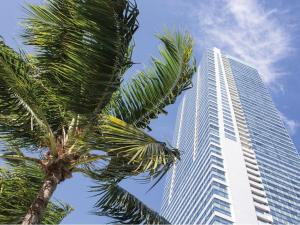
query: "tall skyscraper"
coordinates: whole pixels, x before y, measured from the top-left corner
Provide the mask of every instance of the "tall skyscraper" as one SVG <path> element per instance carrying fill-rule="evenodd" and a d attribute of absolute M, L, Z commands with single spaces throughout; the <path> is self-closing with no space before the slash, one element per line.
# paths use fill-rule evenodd
<path fill-rule="evenodd" d="M 161 212 L 172 224 L 258 224 L 262 223 L 277 224 L 300 224 L 300 157 L 284 125 L 267 89 L 264 85 L 257 71 L 253 66 L 232 57 L 222 54 L 219 49 L 214 48 L 213 50 L 207 50 L 202 59 L 198 73 L 193 79 L 193 88 L 186 92 L 180 105 L 178 112 L 173 145 L 182 151 L 182 158 L 170 171 L 167 177 Z"/>

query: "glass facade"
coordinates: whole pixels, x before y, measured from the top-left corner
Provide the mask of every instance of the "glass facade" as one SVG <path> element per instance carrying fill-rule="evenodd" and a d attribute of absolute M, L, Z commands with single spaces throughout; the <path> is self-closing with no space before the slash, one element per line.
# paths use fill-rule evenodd
<path fill-rule="evenodd" d="M 166 186 L 161 209 L 161 213 L 173 224 L 221 224 L 244 223 L 267 223 L 284 224 L 289 223 L 296 224 L 300 223 L 300 179 L 299 173 L 300 163 L 300 158 L 282 122 L 269 94 L 256 69 L 231 57 L 221 54 L 220 50 L 214 48 L 205 52 L 199 67 L 198 74 L 193 77 L 193 88 L 186 92 L 179 107 L 173 145 L 180 149 L 182 153 L 182 159 L 176 163 L 167 176 Z"/>
<path fill-rule="evenodd" d="M 266 193 L 274 224 L 300 224 L 300 159 L 296 149 L 283 123 L 267 89 L 264 85 L 256 69 L 242 63 L 234 59 L 228 58 L 239 94 L 246 121 L 250 135 L 251 141 L 261 175 L 264 188 Z"/>

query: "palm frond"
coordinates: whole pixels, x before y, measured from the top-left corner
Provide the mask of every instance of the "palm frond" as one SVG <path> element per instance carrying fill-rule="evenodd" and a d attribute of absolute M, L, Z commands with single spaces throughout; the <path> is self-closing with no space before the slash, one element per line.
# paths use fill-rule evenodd
<path fill-rule="evenodd" d="M 132 36 L 137 28 L 137 20 L 138 11 L 136 5 L 127 0 L 90 0 L 86 1 L 78 0 L 47 0 L 45 5 L 40 6 L 34 5 L 29 5 L 28 17 L 25 21 L 25 43 L 36 47 L 38 53 L 37 57 L 42 79 L 47 81 L 47 83 L 61 98 L 62 104 L 65 109 L 70 110 L 76 114 L 86 115 L 90 116 L 100 111 L 107 103 L 111 97 L 112 93 L 119 87 L 122 76 L 124 72 L 131 64 L 131 42 Z"/>
<path fill-rule="evenodd" d="M 0 159 L 4 160 L 6 163 L 12 165 L 12 166 L 17 165 L 26 165 L 26 162 L 37 165 L 41 165 L 42 163 L 42 161 L 40 159 L 24 155 L 24 153 L 18 148 L 14 146 L 9 147 L 11 148 L 5 148 L 0 150 L 0 152 L 3 154 L 0 154 Z"/>
<path fill-rule="evenodd" d="M 150 208 L 148 207 L 136 197 L 117 184 L 101 184 L 98 186 L 93 187 L 93 191 L 97 192 L 97 196 L 101 197 L 100 198 L 95 205 L 96 210 L 95 210 L 94 214 L 101 216 L 106 216 L 112 218 L 114 223 L 127 224 L 171 224 L 168 221 Z"/>
<path fill-rule="evenodd" d="M 15 163 L 14 165 L 8 168 L 0 168 L 0 224 L 16 224 L 21 222 L 38 191 L 43 181 L 43 174 L 41 170 L 38 166 L 26 163 L 27 164 L 22 163 L 22 164 Z M 50 202 L 45 212 L 44 217 L 43 224 L 57 224 L 66 216 L 71 212 L 71 206 L 57 202 Z"/>
<path fill-rule="evenodd" d="M 169 148 L 165 143 L 157 141 L 142 130 L 123 121 L 111 116 L 107 116 L 103 115 L 99 127 L 100 137 L 94 137 L 93 140 L 97 140 L 96 145 L 98 148 L 107 153 L 110 158 L 109 164 L 99 170 L 93 175 L 98 174 L 98 179 L 119 180 L 129 176 L 134 176 L 144 172 L 148 173 L 147 177 L 153 178 L 157 178 L 165 174 L 168 170 L 179 157 L 179 152 L 177 149 Z"/>
<path fill-rule="evenodd" d="M 164 35 L 158 36 L 164 45 L 160 49 L 161 60 L 156 58 L 152 59 L 152 68 L 149 68 L 144 71 L 137 74 L 132 80 L 121 86 L 120 90 L 115 94 L 105 110 L 105 114 L 110 114 L 129 123 L 141 128 L 146 128 L 152 119 L 155 118 L 161 113 L 166 113 L 164 109 L 167 105 L 174 103 L 176 99 L 181 93 L 183 91 L 191 86 L 191 78 L 196 69 L 195 62 L 191 64 L 193 44 L 191 37 L 187 34 L 183 35 L 179 33 L 174 33 L 166 32 Z"/>
<path fill-rule="evenodd" d="M 16 52 L 4 44 L 4 42 L 0 40 L 0 128 L 1 136 L 11 140 L 22 139 L 23 143 L 42 145 L 46 143 L 52 147 L 54 140 L 52 131 L 41 107 L 41 86 L 34 78 L 34 69 L 28 58 L 27 58 L 22 54 Z"/>
<path fill-rule="evenodd" d="M 105 160 L 109 157 L 105 155 L 103 155 L 87 154 L 82 156 L 77 160 L 76 160 L 70 164 L 70 169 L 71 169 L 82 166 L 84 167 L 89 166 L 87 167 L 91 166 L 99 160 Z"/>
<path fill-rule="evenodd" d="M 64 218 L 70 214 L 73 210 L 73 208 L 69 205 L 58 201 L 56 202 L 50 202 L 47 207 L 44 217 L 43 216 L 42 224 L 60 224 Z"/>
<path fill-rule="evenodd" d="M 28 162 L 38 163 L 38 164 L 42 162 L 38 159 L 30 157 L 17 155 L 5 154 L 0 154 L 0 159 L 2 159 L 14 161 L 30 161 Z"/>

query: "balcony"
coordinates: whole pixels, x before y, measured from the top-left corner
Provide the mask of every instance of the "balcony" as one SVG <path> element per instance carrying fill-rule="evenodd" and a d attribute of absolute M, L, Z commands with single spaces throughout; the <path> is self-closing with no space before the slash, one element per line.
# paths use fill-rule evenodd
<path fill-rule="evenodd" d="M 260 190 L 264 190 L 264 186 L 260 183 L 254 182 L 256 181 L 249 180 L 250 182 L 250 186 Z"/>
<path fill-rule="evenodd" d="M 261 210 L 265 210 L 263 211 L 269 212 L 270 210 L 268 206 L 263 204 L 257 203 L 259 202 L 254 201 L 254 206 L 259 209 Z"/>
<path fill-rule="evenodd" d="M 268 213 L 263 213 L 256 211 L 257 218 L 262 222 L 265 223 L 272 223 L 273 221 L 273 220 L 272 216 Z"/>
<path fill-rule="evenodd" d="M 254 165 L 257 165 L 257 163 L 256 159 L 246 158 L 245 157 L 245 161 L 248 163 L 250 163 Z"/>
<path fill-rule="evenodd" d="M 252 154 L 247 153 L 249 152 L 244 151 L 243 154 L 244 156 L 253 160 L 255 160 L 255 156 Z"/>
<path fill-rule="evenodd" d="M 260 177 L 260 175 L 259 171 L 250 169 L 251 168 L 247 168 L 248 175 L 249 174 L 255 176 Z"/>
<path fill-rule="evenodd" d="M 253 199 L 257 202 L 261 204 L 263 204 L 267 205 L 268 203 L 266 198 L 265 197 L 261 197 L 257 195 L 253 195 Z"/>
<path fill-rule="evenodd" d="M 266 194 L 264 190 L 262 190 L 255 188 L 251 186 L 251 189 L 252 193 L 261 197 L 266 197 Z"/>
<path fill-rule="evenodd" d="M 253 181 L 257 183 L 262 183 L 261 178 L 256 176 L 254 176 L 248 173 L 248 176 L 249 180 Z"/>
<path fill-rule="evenodd" d="M 259 171 L 259 169 L 257 165 L 249 164 L 251 163 L 246 163 L 246 167 L 256 171 Z"/>

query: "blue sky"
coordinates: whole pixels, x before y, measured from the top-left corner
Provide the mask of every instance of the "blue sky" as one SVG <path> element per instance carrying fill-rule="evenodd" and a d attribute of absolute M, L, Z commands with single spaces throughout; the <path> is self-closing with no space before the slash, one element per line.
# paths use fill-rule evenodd
<path fill-rule="evenodd" d="M 216 47 L 221 48 L 223 52 L 240 58 L 256 66 L 269 89 L 274 101 L 284 120 L 298 150 L 300 149 L 300 105 L 299 101 L 300 95 L 300 44 L 299 40 L 300 32 L 300 13 L 300 0 L 274 0 L 270 1 L 256 0 L 153 0 L 137 0 L 140 11 L 140 28 L 135 37 L 136 48 L 133 58 L 134 62 L 139 63 L 130 72 L 128 76 L 141 69 L 149 62 L 151 56 L 157 56 L 157 47 L 159 43 L 154 35 L 160 33 L 165 27 L 190 31 L 195 41 L 195 55 L 198 62 L 201 58 L 201 52 L 206 47 Z M 88 186 L 93 185 L 89 180 L 79 175 L 74 175 L 73 179 L 65 181 L 58 189 L 55 198 L 68 202 L 75 208 L 74 212 L 64 220 L 64 223 L 106 223 L 106 219 L 91 215 L 88 213 L 96 199 L 91 197 L 93 193 L 88 192 Z M 20 21 L 24 16 L 23 3 L 37 3 L 43 0 L 3 0 L 0 6 L 0 34 L 10 46 L 15 48 L 23 46 L 19 36 L 21 32 Z M 160 140 L 171 142 L 178 101 L 174 105 L 167 107 L 169 114 L 152 122 L 153 135 Z M 134 193 L 154 209 L 159 210 L 163 188 L 163 182 L 157 185 L 155 189 L 146 194 L 148 186 L 131 181 L 123 185 Z"/>

